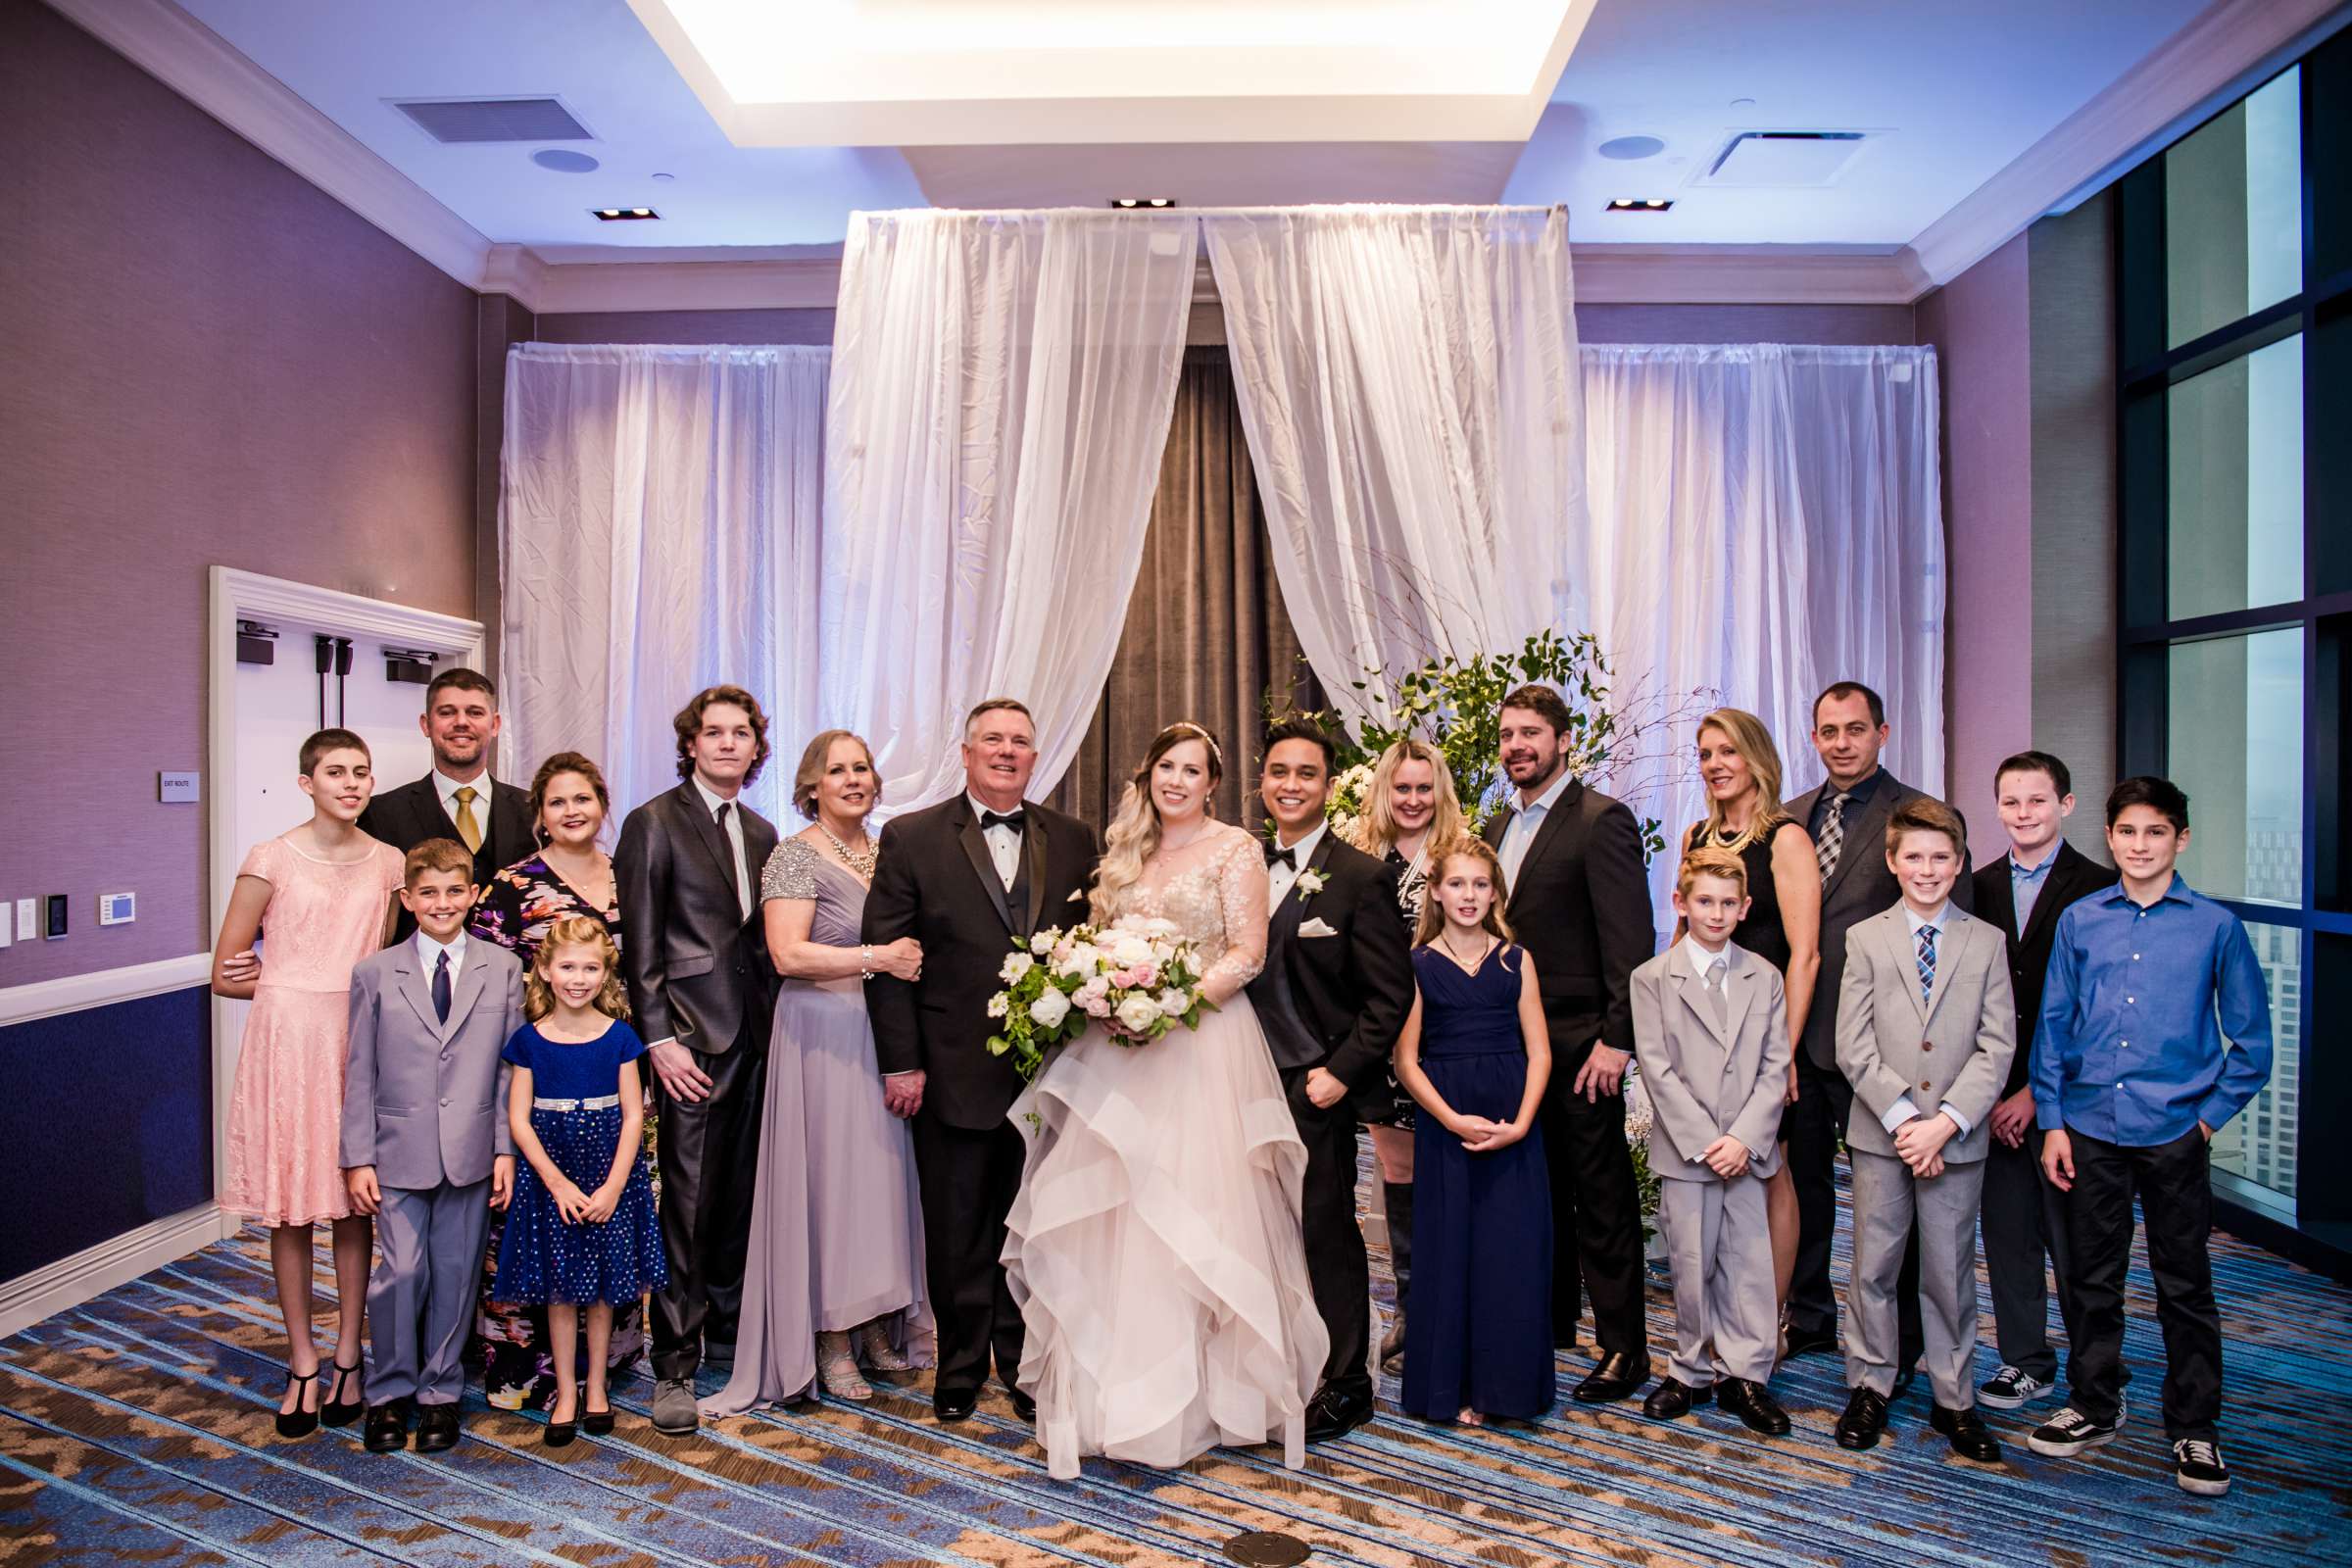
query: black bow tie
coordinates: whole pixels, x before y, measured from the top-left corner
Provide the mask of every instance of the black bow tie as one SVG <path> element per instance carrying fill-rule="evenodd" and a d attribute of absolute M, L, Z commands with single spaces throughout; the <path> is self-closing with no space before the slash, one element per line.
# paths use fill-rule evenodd
<path fill-rule="evenodd" d="M 1018 808 L 1008 813 L 983 810 L 981 826 L 985 829 L 1001 826 L 1008 827 L 1017 832 L 1024 832 L 1026 819 L 1025 808 Z"/>
<path fill-rule="evenodd" d="M 1280 848 L 1269 841 L 1265 847 L 1266 863 L 1269 867 L 1279 864 L 1289 867 L 1295 871 L 1298 868 L 1294 848 Z"/>

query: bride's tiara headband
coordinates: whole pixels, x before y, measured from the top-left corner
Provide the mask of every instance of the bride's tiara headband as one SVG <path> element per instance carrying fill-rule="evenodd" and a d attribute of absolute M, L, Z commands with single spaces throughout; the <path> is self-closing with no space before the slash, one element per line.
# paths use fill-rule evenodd
<path fill-rule="evenodd" d="M 1194 721 L 1184 720 L 1170 724 L 1169 730 L 1188 733 L 1200 739 L 1207 747 L 1220 769 L 1223 765 L 1222 750 L 1215 737 L 1204 727 Z"/>

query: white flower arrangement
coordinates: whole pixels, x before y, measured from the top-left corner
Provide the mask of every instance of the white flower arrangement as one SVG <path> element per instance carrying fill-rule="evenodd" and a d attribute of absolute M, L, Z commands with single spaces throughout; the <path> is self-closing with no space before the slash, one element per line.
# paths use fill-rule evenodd
<path fill-rule="evenodd" d="M 1320 871 L 1310 868 L 1298 871 L 1294 884 L 1300 896 L 1302 902 L 1322 892 L 1328 884 L 1328 876 Z"/>
<path fill-rule="evenodd" d="M 1200 960 L 1194 946 L 1171 921 L 1129 915 L 1106 927 L 1079 926 L 1048 929 L 1015 946 L 999 971 L 1005 988 L 989 999 L 988 1016 L 1000 1025 L 987 1044 L 992 1054 L 1009 1055 L 1023 1079 L 1033 1079 L 1043 1064 L 1046 1050 L 1096 1023 L 1111 1026 L 1112 1037 L 1127 1046 L 1144 1046 L 1178 1025 L 1197 1029 L 1202 1009 L 1212 1007 L 1201 993 Z"/>

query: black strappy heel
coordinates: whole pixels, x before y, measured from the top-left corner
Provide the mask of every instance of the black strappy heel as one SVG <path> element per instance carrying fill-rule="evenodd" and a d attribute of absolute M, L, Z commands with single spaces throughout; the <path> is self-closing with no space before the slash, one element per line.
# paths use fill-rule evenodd
<path fill-rule="evenodd" d="M 341 1428 L 358 1419 L 366 1411 L 366 1402 L 364 1397 L 346 1402 L 331 1398 L 322 1402 L 318 1418 L 325 1426 Z M 339 1361 L 330 1364 L 336 1375 L 330 1390 L 333 1395 L 340 1395 L 348 1379 L 361 1378 L 365 1363 L 345 1368 Z"/>
<path fill-rule="evenodd" d="M 289 1385 L 297 1394 L 295 1409 L 290 1412 L 277 1412 L 275 1416 L 275 1430 L 280 1438 L 295 1439 L 305 1437 L 316 1431 L 319 1423 L 319 1413 L 302 1408 L 302 1386 L 316 1383 L 318 1374 L 316 1368 L 312 1374 L 293 1374 L 289 1366 L 287 1370 Z"/>

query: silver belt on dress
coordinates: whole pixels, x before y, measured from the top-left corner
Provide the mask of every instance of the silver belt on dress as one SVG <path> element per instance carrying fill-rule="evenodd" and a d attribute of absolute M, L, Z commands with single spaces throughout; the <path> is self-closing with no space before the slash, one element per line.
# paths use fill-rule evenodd
<path fill-rule="evenodd" d="M 620 1102 L 620 1095 L 614 1095 L 585 1099 L 560 1099 L 534 1098 L 531 1104 L 533 1109 L 556 1111 L 592 1110 L 617 1107 Z"/>

